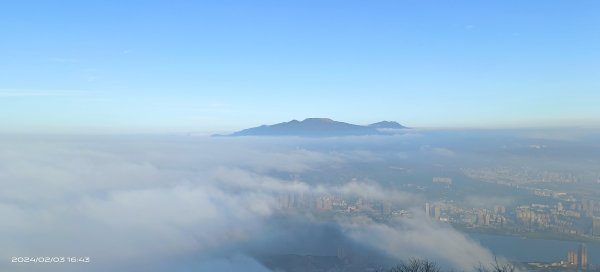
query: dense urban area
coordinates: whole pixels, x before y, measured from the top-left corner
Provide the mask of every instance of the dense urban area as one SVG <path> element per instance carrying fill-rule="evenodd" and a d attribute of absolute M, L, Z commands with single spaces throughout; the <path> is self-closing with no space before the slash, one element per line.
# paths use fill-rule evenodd
<path fill-rule="evenodd" d="M 376 221 L 390 223 L 422 213 L 438 224 L 447 224 L 464 232 L 487 233 L 532 238 L 567 240 L 581 242 L 577 248 L 564 248 L 564 259 L 551 262 L 524 262 L 519 264 L 530 270 L 562 270 L 566 271 L 597 270 L 600 266 L 588 262 L 586 242 L 600 241 L 600 203 L 597 199 L 584 197 L 565 191 L 542 188 L 536 184 L 549 183 L 571 185 L 583 182 L 575 174 L 549 171 L 536 171 L 531 169 L 500 167 L 502 168 L 467 168 L 461 169 L 465 177 L 478 180 L 482 182 L 497 184 L 521 191 L 532 196 L 530 203 L 508 203 L 489 206 L 474 207 L 472 203 L 447 198 L 425 199 L 421 210 L 410 209 L 392 201 L 375 201 L 362 197 L 348 196 L 340 194 L 314 194 L 288 193 L 279 195 L 279 206 L 282 212 L 296 212 L 309 211 L 326 218 L 361 216 L 366 216 Z M 403 187 L 417 187 L 416 189 L 425 192 L 430 187 L 452 190 L 454 178 L 445 176 L 431 177 L 430 185 L 416 186 L 412 184 L 404 184 Z M 591 182 L 600 184 L 600 179 Z"/>

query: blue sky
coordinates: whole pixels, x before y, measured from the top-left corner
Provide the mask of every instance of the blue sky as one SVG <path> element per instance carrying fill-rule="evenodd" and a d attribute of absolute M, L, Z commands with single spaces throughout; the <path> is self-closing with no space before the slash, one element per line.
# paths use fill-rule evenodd
<path fill-rule="evenodd" d="M 14 1 L 3 3 L 0 14 L 0 132 L 218 132 L 309 117 L 325 117 L 362 124 L 385 120 L 394 120 L 412 127 L 452 127 L 599 126 L 600 115 L 600 1 L 350 1 L 346 0 L 292 1 L 222 1 L 58 1 Z"/>

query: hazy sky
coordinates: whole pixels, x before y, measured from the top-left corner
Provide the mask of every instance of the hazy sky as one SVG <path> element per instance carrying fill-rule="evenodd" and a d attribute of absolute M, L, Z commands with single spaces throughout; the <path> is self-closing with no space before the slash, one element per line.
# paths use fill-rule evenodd
<path fill-rule="evenodd" d="M 386 119 L 416 127 L 531 126 L 597 126 L 600 122 L 600 1 L 422 1 L 220 1 L 36 1 L 12 1 L 3 3 L 0 13 L 0 131 L 93 132 L 97 131 L 156 132 L 222 131 L 309 117 L 327 117 L 354 123 L 368 123 Z"/>

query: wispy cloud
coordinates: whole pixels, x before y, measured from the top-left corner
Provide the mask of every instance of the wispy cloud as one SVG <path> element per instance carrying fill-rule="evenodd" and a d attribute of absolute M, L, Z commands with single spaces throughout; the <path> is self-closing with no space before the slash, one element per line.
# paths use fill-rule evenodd
<path fill-rule="evenodd" d="M 61 63 L 77 63 L 81 61 L 78 59 L 72 58 L 56 57 L 52 57 L 48 59 L 50 62 Z"/>
<path fill-rule="evenodd" d="M 464 29 L 469 30 L 473 30 L 477 27 L 475 25 L 469 24 L 470 25 L 466 25 L 465 24 Z"/>
<path fill-rule="evenodd" d="M 20 90 L 0 89 L 0 98 L 21 97 L 42 97 L 65 96 L 79 96 L 84 95 L 88 92 L 78 91 L 61 91 L 39 90 Z"/>

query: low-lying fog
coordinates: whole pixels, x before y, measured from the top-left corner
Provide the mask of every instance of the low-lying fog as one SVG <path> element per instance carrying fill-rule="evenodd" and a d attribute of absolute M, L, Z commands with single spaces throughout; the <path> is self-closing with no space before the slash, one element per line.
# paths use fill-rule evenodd
<path fill-rule="evenodd" d="M 382 267 L 410 257 L 432 259 L 450 268 L 465 270 L 494 260 L 493 253 L 450 226 L 433 221 L 423 214 L 424 195 L 405 191 L 401 184 L 418 183 L 418 179 L 407 174 L 412 171 L 452 172 L 462 167 L 530 162 L 535 168 L 544 163 L 574 169 L 593 177 L 593 165 L 598 165 L 598 138 L 586 135 L 530 131 L 494 132 L 415 132 L 403 135 L 317 139 L 289 138 L 113 136 L 4 136 L 0 141 L 0 252 L 1 271 L 155 271 L 269 271 L 259 258 L 273 254 L 335 255 L 339 246 L 360 254 L 381 257 Z M 282 211 L 279 197 L 290 194 L 305 195 L 341 195 L 402 206 L 410 216 L 401 216 L 389 222 L 382 222 L 366 216 L 324 218 L 309 209 L 300 211 Z M 43 256 L 65 256 L 90 257 L 92 262 L 84 264 L 9 263 L 12 256 L 34 257 Z M 397 173 L 381 181 L 378 169 L 396 169 Z M 471 195 L 465 202 L 486 202 L 486 196 Z M 497 196 L 489 201 L 511 201 L 510 196 Z"/>

